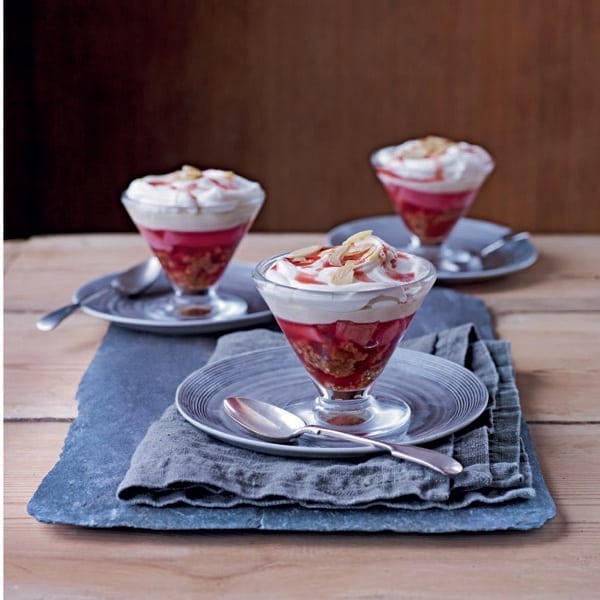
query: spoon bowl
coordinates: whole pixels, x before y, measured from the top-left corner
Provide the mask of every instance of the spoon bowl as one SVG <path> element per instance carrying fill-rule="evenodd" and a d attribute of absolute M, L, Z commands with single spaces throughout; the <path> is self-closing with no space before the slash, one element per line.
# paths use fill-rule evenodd
<path fill-rule="evenodd" d="M 240 425 L 260 438 L 270 442 L 283 443 L 288 442 L 305 433 L 340 439 L 377 448 L 391 453 L 394 457 L 416 463 L 434 470 L 446 476 L 457 475 L 462 471 L 462 464 L 445 454 L 418 446 L 404 445 L 356 435 L 316 425 L 307 425 L 302 418 L 284 409 L 259 400 L 239 397 L 228 397 L 223 401 L 224 412 Z"/>
<path fill-rule="evenodd" d="M 156 257 L 152 257 L 147 260 L 123 272 L 111 281 L 111 286 L 116 289 L 122 294 L 128 296 L 134 296 L 139 294 L 148 289 L 155 281 L 158 277 L 161 271 L 161 266 L 159 261 Z"/>

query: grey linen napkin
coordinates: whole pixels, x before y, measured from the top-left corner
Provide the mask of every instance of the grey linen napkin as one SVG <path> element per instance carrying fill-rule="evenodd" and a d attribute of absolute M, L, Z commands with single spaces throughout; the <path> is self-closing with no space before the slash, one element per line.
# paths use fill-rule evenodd
<path fill-rule="evenodd" d="M 483 381 L 490 393 L 489 406 L 476 423 L 429 446 L 453 456 L 463 464 L 465 470 L 455 478 L 449 479 L 421 466 L 398 460 L 384 454 L 351 460 L 305 459 L 271 456 L 231 446 L 210 437 L 184 420 L 172 404 L 149 429 L 132 457 L 130 466 L 117 491 L 118 498 L 127 503 L 160 507 L 182 504 L 196 506 L 220 508 L 248 505 L 260 506 L 295 505 L 312 508 L 363 508 L 381 506 L 415 510 L 433 508 L 455 509 L 478 503 L 494 504 L 511 500 L 532 498 L 535 494 L 529 461 L 520 436 L 521 413 L 511 360 L 509 344 L 504 341 L 480 340 L 473 325 L 467 324 L 437 333 L 405 341 L 403 347 L 440 356 L 469 368 Z M 282 346 L 282 351 L 290 351 L 282 334 L 264 330 L 254 330 L 226 335 L 220 338 L 209 363 L 255 349 Z"/>

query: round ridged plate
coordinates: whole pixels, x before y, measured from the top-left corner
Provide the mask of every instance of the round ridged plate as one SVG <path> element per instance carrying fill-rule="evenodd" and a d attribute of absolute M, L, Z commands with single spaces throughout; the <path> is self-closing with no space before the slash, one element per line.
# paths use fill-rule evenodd
<path fill-rule="evenodd" d="M 260 440 L 237 424 L 223 410 L 223 400 L 229 396 L 244 396 L 263 400 L 282 407 L 316 397 L 316 388 L 290 347 L 285 346 L 246 353 L 211 364 L 189 375 L 179 386 L 176 393 L 176 406 L 183 417 L 192 424 L 212 436 L 237 446 L 270 454 L 311 458 L 352 457 L 381 452 L 376 449 L 321 437 L 302 435 L 289 444 L 278 444 Z M 444 359 L 419 352 L 398 348 L 372 390 L 378 401 L 392 404 L 400 398 L 410 405 L 412 417 L 406 433 L 382 438 L 387 440 L 410 444 L 420 444 L 441 438 L 464 427 L 473 421 L 486 409 L 489 393 L 484 385 L 474 374 L 463 367 Z"/>
<path fill-rule="evenodd" d="M 438 270 L 438 281 L 446 283 L 466 283 L 487 280 L 508 275 L 522 270 L 534 264 L 537 259 L 537 252 L 530 240 L 525 239 L 507 245 L 483 261 L 477 259 L 473 261 L 474 267 L 456 272 Z M 410 241 L 410 233 L 398 215 L 387 215 L 360 219 L 344 223 L 329 231 L 327 238 L 329 244 L 336 245 L 341 243 L 348 237 L 360 231 L 370 230 L 389 244 L 398 248 L 406 247 Z M 462 218 L 456 225 L 449 236 L 446 243 L 450 249 L 469 252 L 475 255 L 484 247 L 511 232 L 509 228 L 493 223 L 481 220 Z"/>
<path fill-rule="evenodd" d="M 92 293 L 105 287 L 107 291 L 83 306 L 82 310 L 90 315 L 110 321 L 126 328 L 154 333 L 176 335 L 204 334 L 248 327 L 271 321 L 272 315 L 256 288 L 251 277 L 253 265 L 231 262 L 217 286 L 220 293 L 235 295 L 246 301 L 248 309 L 245 314 L 217 319 L 205 318 L 178 320 L 174 319 L 162 320 L 148 318 L 145 309 L 147 304 L 171 293 L 171 287 L 163 272 L 159 278 L 147 292 L 135 298 L 126 298 L 110 287 L 110 281 L 120 273 L 108 274 L 88 282 L 75 292 L 72 300 L 77 301 Z"/>

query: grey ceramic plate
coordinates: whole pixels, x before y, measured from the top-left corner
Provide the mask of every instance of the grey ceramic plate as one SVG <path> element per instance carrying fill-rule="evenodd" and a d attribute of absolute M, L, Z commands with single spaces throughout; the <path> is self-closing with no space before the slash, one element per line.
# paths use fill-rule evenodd
<path fill-rule="evenodd" d="M 438 281 L 448 283 L 465 283 L 490 279 L 505 276 L 524 269 L 534 264 L 537 259 L 537 252 L 530 240 L 523 240 L 507 245 L 492 256 L 479 268 L 468 271 L 451 272 L 442 270 L 438 271 Z M 404 247 L 410 242 L 410 235 L 401 219 L 396 215 L 388 215 L 355 220 L 340 225 L 328 232 L 328 243 L 339 244 L 351 235 L 363 230 L 370 230 L 394 247 Z M 510 232 L 509 228 L 485 221 L 466 218 L 459 221 L 448 238 L 447 244 L 451 249 L 466 250 L 472 253 L 476 253 L 485 246 Z"/>
<path fill-rule="evenodd" d="M 245 396 L 257 398 L 284 407 L 291 403 L 316 397 L 316 391 L 309 377 L 290 348 L 286 346 L 251 352 L 217 362 L 192 373 L 179 386 L 176 393 L 176 404 L 179 411 L 187 421 L 212 436 L 237 446 L 270 454 L 311 458 L 352 457 L 381 452 L 375 449 L 339 441 L 302 435 L 290 444 L 279 444 L 262 441 L 246 431 L 227 416 L 223 409 L 223 400 L 228 396 Z M 438 357 L 399 348 L 395 352 L 383 373 L 372 390 L 378 400 L 390 403 L 400 397 L 409 404 L 412 414 L 408 432 L 387 438 L 399 442 L 415 444 L 436 440 L 462 428 L 477 418 L 487 406 L 488 392 L 482 382 L 472 373 L 459 365 Z"/>
<path fill-rule="evenodd" d="M 170 293 L 171 287 L 163 274 L 147 293 L 137 298 L 131 299 L 123 297 L 117 292 L 108 287 L 106 292 L 87 304 L 82 308 L 87 314 L 110 321 L 126 328 L 156 333 L 181 335 L 220 332 L 252 326 L 270 321 L 272 315 L 256 289 L 251 277 L 252 265 L 240 263 L 230 263 L 219 284 L 219 290 L 241 297 L 248 303 L 248 310 L 246 314 L 223 320 L 199 319 L 187 319 L 183 321 L 168 320 L 162 321 L 148 319 L 143 310 L 144 303 Z M 112 273 L 93 280 L 85 284 L 75 292 L 73 299 L 76 301 L 102 287 L 107 287 L 111 280 L 119 273 Z"/>

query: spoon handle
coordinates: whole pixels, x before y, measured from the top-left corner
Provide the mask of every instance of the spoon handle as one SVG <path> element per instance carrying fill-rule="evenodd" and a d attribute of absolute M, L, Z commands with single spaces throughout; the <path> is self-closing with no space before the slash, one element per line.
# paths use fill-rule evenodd
<path fill-rule="evenodd" d="M 389 451 L 394 457 L 419 464 L 432 469 L 442 474 L 447 476 L 459 474 L 463 468 L 461 464 L 451 457 L 439 452 L 418 446 L 410 445 L 397 444 L 360 436 L 336 430 L 321 427 L 313 425 L 308 425 L 302 429 L 303 432 L 321 435 L 328 437 L 345 440 L 361 444 L 379 448 Z"/>
<path fill-rule="evenodd" d="M 515 232 L 510 232 L 499 239 L 487 245 L 478 252 L 483 259 L 498 250 L 509 243 L 512 243 L 524 240 L 530 239 L 530 234 L 526 231 Z"/>
<path fill-rule="evenodd" d="M 108 288 L 103 288 L 83 298 L 83 299 L 78 302 L 67 305 L 53 311 L 47 314 L 38 320 L 36 324 L 37 329 L 41 331 L 50 331 L 57 327 L 63 320 L 82 306 L 82 304 L 91 300 L 98 296 L 102 293 L 106 292 Z"/>

